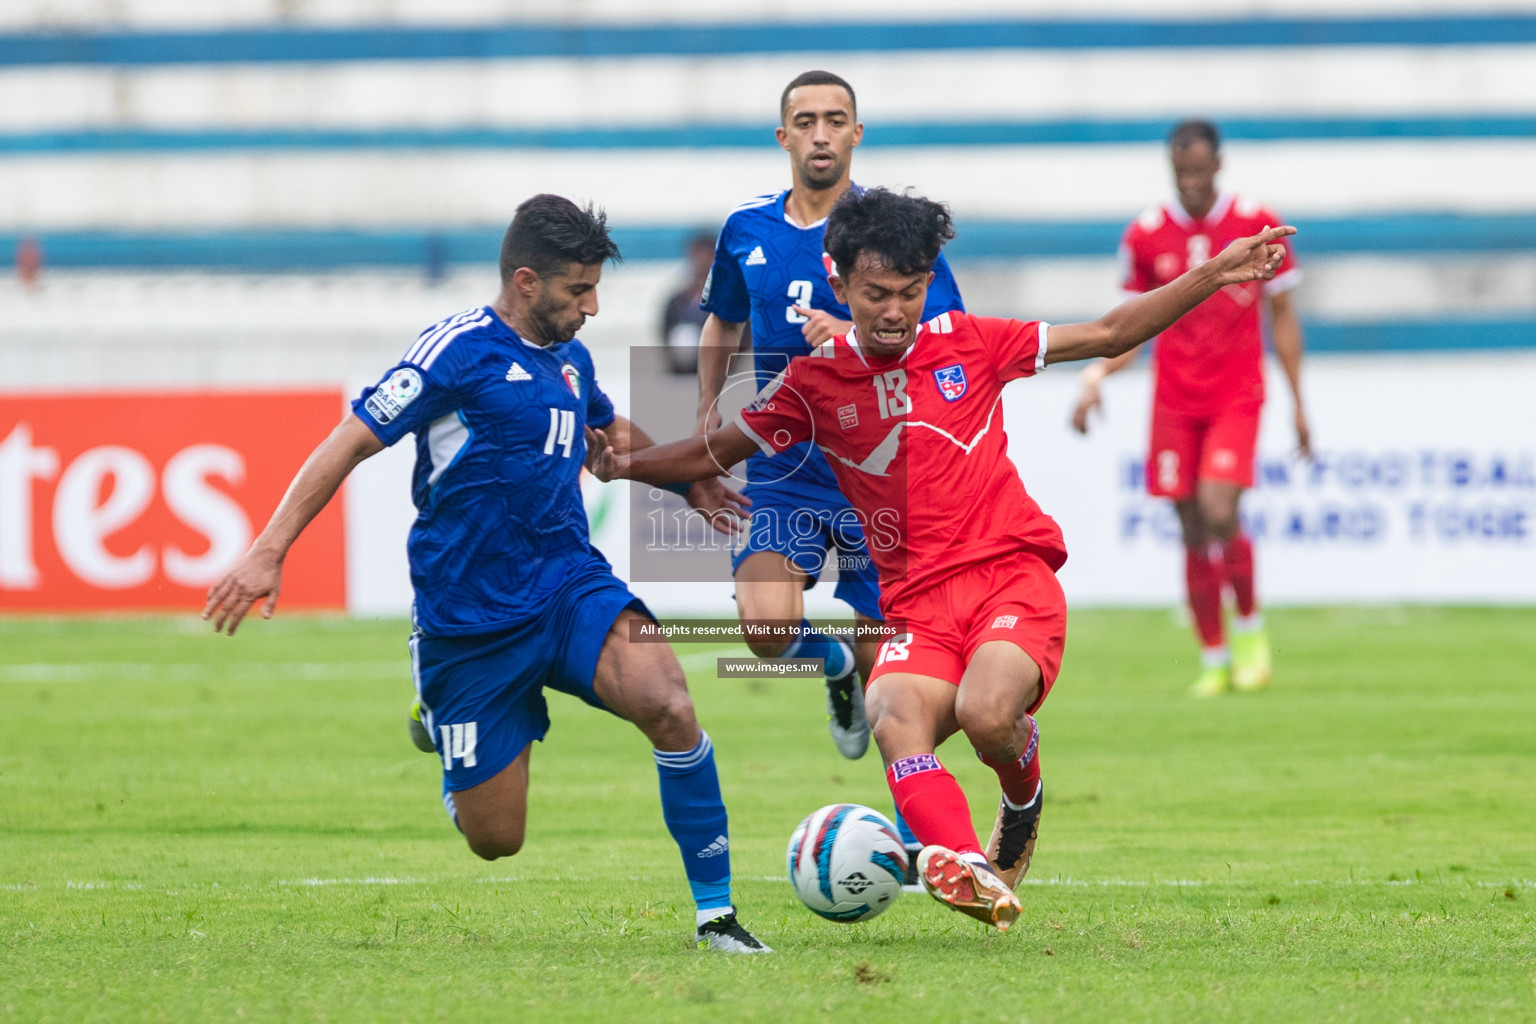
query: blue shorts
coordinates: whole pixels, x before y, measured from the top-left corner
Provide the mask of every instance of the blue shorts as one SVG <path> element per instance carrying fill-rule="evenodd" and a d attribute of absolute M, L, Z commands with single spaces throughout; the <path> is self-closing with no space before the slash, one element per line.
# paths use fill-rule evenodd
<path fill-rule="evenodd" d="M 631 607 L 649 615 L 649 610 L 606 567 L 592 568 L 556 593 L 539 618 L 506 631 L 486 635 L 435 637 L 417 633 L 410 640 L 414 681 L 421 701 L 421 715 L 443 761 L 444 789 L 448 792 L 464 790 L 492 778 L 508 766 L 528 744 L 545 736 L 550 724 L 543 690 L 547 687 L 576 696 L 592 706 L 607 710 L 593 689 L 595 669 L 609 629 L 622 611 Z"/>
<path fill-rule="evenodd" d="M 809 576 L 813 585 L 833 556 L 837 559 L 838 579 L 834 595 L 868 618 L 881 619 L 878 574 L 866 548 L 862 521 L 839 490 L 788 485 L 789 481 L 766 484 L 747 483 L 743 493 L 753 501 L 746 537 L 732 553 L 733 575 L 746 557 L 758 552 L 771 551 L 785 555 L 793 564 Z"/>

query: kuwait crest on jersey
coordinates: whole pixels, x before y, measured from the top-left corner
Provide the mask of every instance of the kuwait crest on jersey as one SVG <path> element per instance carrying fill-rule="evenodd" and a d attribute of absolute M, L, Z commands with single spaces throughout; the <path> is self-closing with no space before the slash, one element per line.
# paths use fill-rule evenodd
<path fill-rule="evenodd" d="M 561 371 L 562 377 L 576 398 L 581 400 L 581 377 L 578 368 L 570 362 L 562 364 Z"/>
<path fill-rule="evenodd" d="M 950 402 L 956 401 L 966 393 L 967 387 L 967 381 L 962 364 L 955 364 L 950 366 L 937 369 L 933 371 L 934 378 L 944 398 Z"/>

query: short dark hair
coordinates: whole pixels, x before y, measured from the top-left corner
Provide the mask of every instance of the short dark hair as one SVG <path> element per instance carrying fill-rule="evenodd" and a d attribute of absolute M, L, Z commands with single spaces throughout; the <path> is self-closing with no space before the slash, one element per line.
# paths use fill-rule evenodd
<path fill-rule="evenodd" d="M 780 103 L 781 123 L 788 113 L 790 93 L 795 89 L 803 86 L 822 85 L 830 85 L 840 87 L 848 93 L 852 115 L 857 116 L 857 102 L 853 88 L 847 81 L 834 73 L 822 70 L 809 70 L 798 75 L 782 90 Z"/>
<path fill-rule="evenodd" d="M 1191 119 L 1179 123 L 1171 131 L 1168 137 L 1168 143 L 1171 150 L 1181 151 L 1199 142 L 1204 142 L 1208 144 L 1213 155 L 1220 152 L 1220 131 L 1214 123 L 1203 119 Z"/>
<path fill-rule="evenodd" d="M 826 224 L 824 246 L 841 276 L 846 279 L 862 253 L 874 257 L 884 266 L 903 274 L 926 272 L 932 269 L 945 242 L 956 236 L 952 217 L 946 205 L 914 194 L 910 190 L 900 193 L 877 187 L 863 190 L 849 189 L 834 205 Z"/>
<path fill-rule="evenodd" d="M 570 263 L 587 266 L 621 258 L 619 249 L 609 236 L 605 213 L 589 204 L 584 208 L 561 196 L 550 194 L 538 194 L 519 205 L 502 241 L 499 263 L 501 282 L 506 283 L 520 267 L 530 268 L 542 277 L 559 274 Z"/>

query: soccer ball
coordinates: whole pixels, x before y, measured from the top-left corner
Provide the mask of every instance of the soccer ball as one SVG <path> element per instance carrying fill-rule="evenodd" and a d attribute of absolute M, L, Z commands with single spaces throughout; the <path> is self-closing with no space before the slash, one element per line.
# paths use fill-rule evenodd
<path fill-rule="evenodd" d="M 787 851 L 788 874 L 795 892 L 807 907 L 825 919 L 849 923 L 874 918 L 893 904 L 901 892 L 907 853 L 894 825 L 878 811 L 858 804 L 835 804 L 819 808 L 800 823 L 791 836 Z"/>

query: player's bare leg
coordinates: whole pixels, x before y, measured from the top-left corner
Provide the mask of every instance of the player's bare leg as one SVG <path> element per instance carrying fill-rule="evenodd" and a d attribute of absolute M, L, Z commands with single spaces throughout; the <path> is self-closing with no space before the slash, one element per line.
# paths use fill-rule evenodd
<path fill-rule="evenodd" d="M 660 782 L 662 808 L 666 825 L 679 847 L 696 906 L 697 948 L 737 953 L 764 953 L 770 950 L 738 924 L 730 895 L 730 862 L 727 820 L 710 740 L 698 724 L 683 670 L 669 644 L 631 642 L 631 624 L 648 618 L 628 608 L 611 625 L 594 673 L 593 690 L 608 708 L 637 726 L 652 743 Z"/>
<path fill-rule="evenodd" d="M 798 656 L 823 657 L 827 663 L 826 680 L 829 728 L 840 754 L 853 760 L 863 756 L 868 747 L 869 733 L 859 681 L 855 674 L 857 652 L 843 641 L 816 633 L 797 641 L 770 637 L 749 637 L 748 646 L 758 658 L 769 659 Z M 735 576 L 739 616 L 745 625 L 759 622 L 802 623 L 804 614 L 803 593 L 810 577 L 781 553 L 761 550 L 743 559 Z"/>
<path fill-rule="evenodd" d="M 1199 510 L 1209 540 L 1212 560 L 1220 559 L 1225 583 L 1232 594 L 1235 606 L 1230 638 L 1231 658 L 1231 682 L 1234 689 L 1245 691 L 1260 689 L 1269 684 L 1271 671 L 1271 652 L 1255 596 L 1252 544 L 1240 529 L 1239 506 L 1243 489 L 1235 483 L 1218 480 L 1201 480 L 1198 485 Z"/>
<path fill-rule="evenodd" d="M 702 732 L 697 721 L 683 671 L 670 645 L 666 643 L 632 643 L 629 639 L 630 622 L 650 620 L 633 610 L 625 609 L 615 621 L 600 654 L 593 682 L 594 690 L 607 706 L 621 717 L 637 726 L 657 750 L 667 752 L 689 751 L 700 743 Z"/>
<path fill-rule="evenodd" d="M 1044 801 L 1038 750 L 1039 728 L 1028 711 L 1042 696 L 1042 673 L 1032 658 L 1018 646 L 1005 640 L 981 644 L 968 663 L 957 694 L 956 715 L 960 726 L 983 761 L 997 773 L 1002 790 L 997 816 L 986 850 L 988 861 L 1006 884 L 1016 889 L 1028 869 L 1037 838 Z"/>
<path fill-rule="evenodd" d="M 525 838 L 531 742 L 498 774 L 475 786 L 451 794 L 455 822 L 465 837 L 472 852 L 486 860 L 514 856 L 521 848 Z"/>
<path fill-rule="evenodd" d="M 960 729 L 955 711 L 958 688 L 946 680 L 908 673 L 889 673 L 874 680 L 867 697 L 875 738 L 887 767 L 887 778 L 900 810 L 924 846 L 918 858 L 918 870 L 925 889 L 940 903 L 1006 931 L 1022 910 L 1011 888 L 991 870 L 977 840 L 964 793 L 933 752 L 937 746 Z"/>

